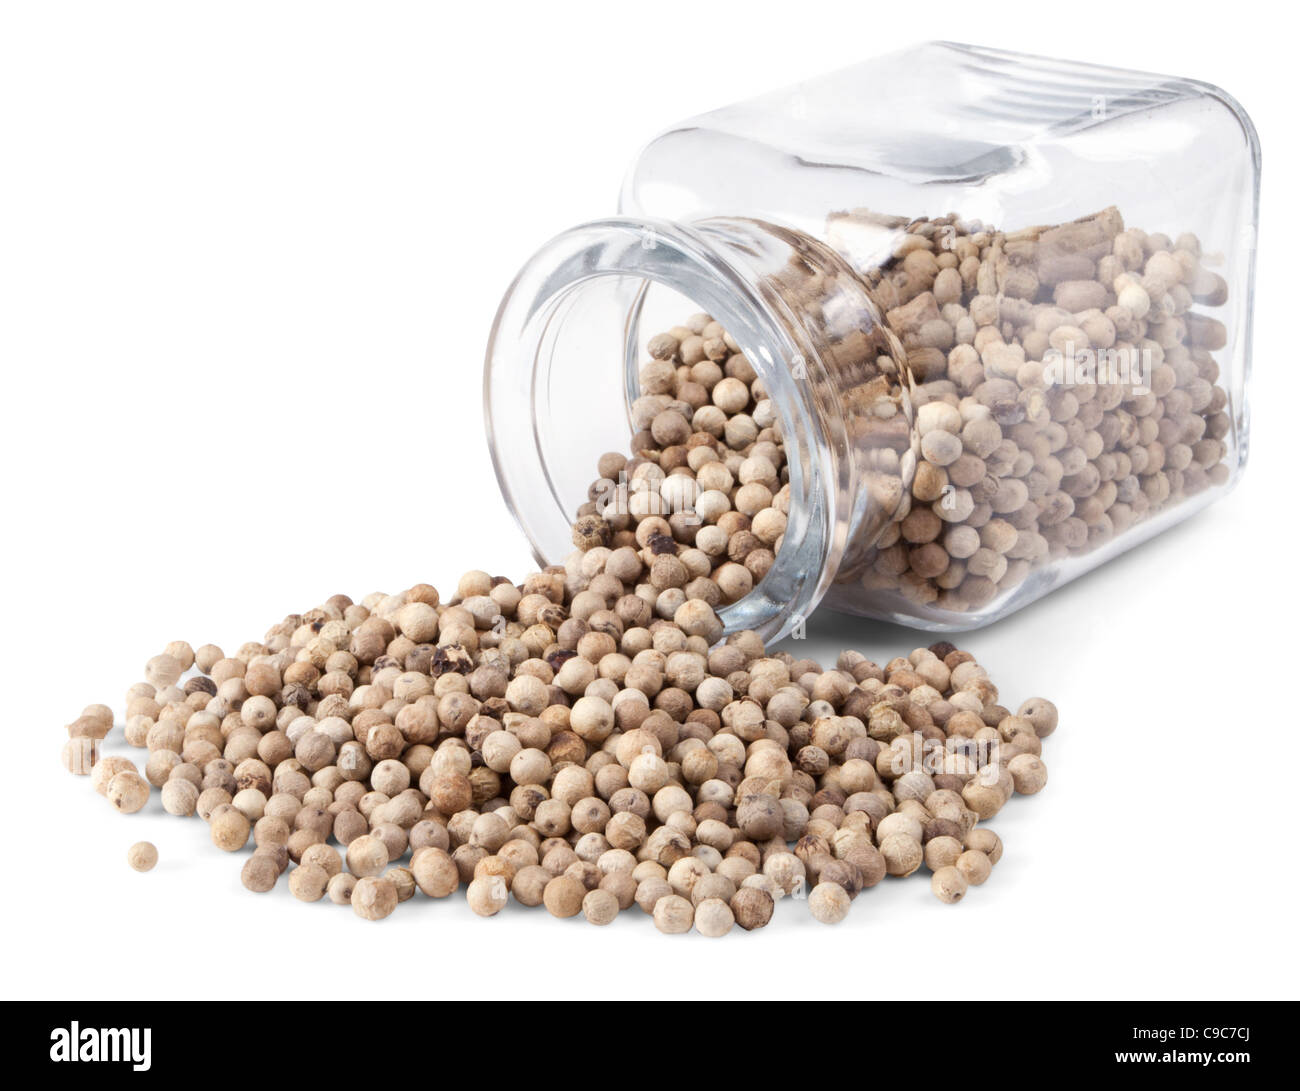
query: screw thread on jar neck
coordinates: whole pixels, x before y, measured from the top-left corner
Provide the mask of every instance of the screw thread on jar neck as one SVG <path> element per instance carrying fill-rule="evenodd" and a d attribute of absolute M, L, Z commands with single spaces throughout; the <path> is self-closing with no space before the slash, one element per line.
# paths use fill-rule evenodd
<path fill-rule="evenodd" d="M 865 284 L 833 251 L 799 233 L 755 220 L 719 218 L 682 224 L 620 217 L 579 226 L 550 241 L 525 265 L 501 304 L 489 343 L 485 376 L 485 412 L 491 452 L 503 494 L 542 563 L 560 563 L 571 550 L 570 522 L 585 497 L 591 466 L 575 453 L 577 439 L 606 428 L 621 429 L 626 450 L 627 406 L 636 395 L 646 285 L 660 285 L 713 316 L 739 344 L 772 401 L 787 460 L 791 498 L 787 529 L 772 567 L 747 596 L 718 610 L 727 630 L 754 629 L 770 640 L 786 634 L 807 619 L 833 579 L 890 522 L 905 492 L 910 423 L 902 348 L 887 330 Z M 606 396 L 603 408 L 594 405 L 599 390 Z"/>

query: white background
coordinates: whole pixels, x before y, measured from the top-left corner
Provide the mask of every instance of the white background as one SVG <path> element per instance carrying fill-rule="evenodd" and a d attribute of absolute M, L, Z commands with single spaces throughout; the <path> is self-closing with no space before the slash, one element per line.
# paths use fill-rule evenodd
<path fill-rule="evenodd" d="M 728 996 L 760 966 L 775 997 L 1295 997 L 1295 535 L 1294 57 L 1284 35 L 1264 32 L 1264 5 L 835 4 L 290 4 L 254 3 L 3 4 L 0 16 L 0 365 L 3 369 L 4 790 L 3 994 L 11 997 L 301 997 L 337 976 L 337 952 L 385 997 L 496 996 L 524 972 L 541 996 Z M 244 892 L 237 858 L 211 848 L 204 824 L 150 811 L 125 818 L 57 764 L 64 726 L 91 700 L 114 704 L 166 640 L 214 641 L 229 649 L 339 590 L 358 597 L 427 580 L 449 591 L 460 571 L 477 566 L 523 578 L 531 559 L 499 497 L 487 457 L 479 403 L 483 345 L 499 298 L 523 259 L 559 229 L 612 212 L 624 170 L 644 139 L 678 119 L 929 37 L 941 37 L 1192 76 L 1224 85 L 1253 113 L 1265 152 L 1251 466 L 1234 494 L 1183 526 L 1003 623 L 962 640 L 988 667 L 1009 705 L 1039 693 L 1059 703 L 1063 725 L 1045 748 L 1052 781 L 1040 797 L 1015 800 L 993 823 L 1008 847 L 991 880 L 954 909 L 937 903 L 923 878 L 887 882 L 859 898 L 844 925 L 825 929 L 788 901 L 766 931 L 719 940 L 662 937 L 636 909 L 605 930 L 513 907 L 495 920 L 474 919 L 461 899 L 411 901 L 378 927 L 342 908 Z M 812 649 L 825 660 L 850 645 L 882 661 L 928 640 L 904 630 L 823 614 L 811 623 Z M 126 847 L 143 836 L 158 843 L 163 862 L 146 876 L 126 868 Z M 255 981 L 237 969 L 254 949 Z M 294 972 L 264 972 L 285 956 Z"/>

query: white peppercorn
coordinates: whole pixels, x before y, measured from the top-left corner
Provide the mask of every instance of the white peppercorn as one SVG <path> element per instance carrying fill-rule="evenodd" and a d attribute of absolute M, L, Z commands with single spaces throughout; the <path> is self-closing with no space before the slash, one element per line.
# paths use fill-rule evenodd
<path fill-rule="evenodd" d="M 847 917 L 851 904 L 850 897 L 842 886 L 832 882 L 816 884 L 808 896 L 809 908 L 815 919 L 824 924 L 833 924 L 841 922 Z"/>
<path fill-rule="evenodd" d="M 620 870 L 606 873 L 600 882 L 600 889 L 607 891 L 614 897 L 620 911 L 630 908 L 635 902 L 635 898 L 638 887 L 637 881 L 632 877 L 631 870 Z"/>
<path fill-rule="evenodd" d="M 194 665 L 204 674 L 210 674 L 214 666 L 226 657 L 218 646 L 211 644 L 204 644 L 194 651 Z"/>
<path fill-rule="evenodd" d="M 146 664 L 144 673 L 147 681 L 155 686 L 160 688 L 174 685 L 184 672 L 183 666 L 174 656 L 164 653 L 153 657 Z"/>
<path fill-rule="evenodd" d="M 246 816 L 227 804 L 225 810 L 214 813 L 210 822 L 211 840 L 215 846 L 227 852 L 236 852 L 244 847 L 251 831 L 251 824 Z"/>
<path fill-rule="evenodd" d="M 991 864 L 996 864 L 1001 857 L 1003 849 L 1002 841 L 998 835 L 990 829 L 976 826 L 967 833 L 964 844 L 966 849 L 983 852 L 989 859 Z"/>
<path fill-rule="evenodd" d="M 220 807 L 229 805 L 232 797 L 226 789 L 218 787 L 206 788 L 200 793 L 195 810 L 196 814 L 205 821 L 210 821 Z"/>
<path fill-rule="evenodd" d="M 581 910 L 587 891 L 582 882 L 566 874 L 554 877 L 546 885 L 543 896 L 543 904 L 552 915 L 562 919 L 576 916 Z"/>
<path fill-rule="evenodd" d="M 411 869 L 417 885 L 426 896 L 437 898 L 446 897 L 456 890 L 460 883 L 459 871 L 451 857 L 445 850 L 432 846 L 418 849 L 413 855 L 411 861 Z M 349 856 L 352 849 L 349 845 Z"/>
<path fill-rule="evenodd" d="M 924 846 L 924 863 L 933 872 L 937 872 L 945 867 L 953 865 L 964 850 L 963 843 L 954 836 L 946 835 L 942 835 L 931 838 Z"/>
<path fill-rule="evenodd" d="M 680 895 L 669 893 L 656 899 L 651 910 L 656 928 L 666 934 L 681 934 L 689 931 L 694 921 L 695 908 L 690 901 Z"/>
<path fill-rule="evenodd" d="M 143 872 L 151 870 L 156 864 L 158 860 L 158 850 L 151 842 L 145 841 L 135 842 L 128 850 L 127 857 L 128 864 L 134 871 Z"/>
<path fill-rule="evenodd" d="M 383 877 L 367 876 L 358 879 L 351 893 L 351 905 L 358 916 L 368 920 L 380 920 L 390 915 L 398 904 L 398 896 L 394 884 Z"/>
<path fill-rule="evenodd" d="M 923 861 L 924 855 L 920 841 L 905 834 L 892 834 L 884 839 L 879 846 L 880 853 L 885 860 L 887 873 L 892 876 L 903 877 L 910 875 L 918 869 Z"/>
<path fill-rule="evenodd" d="M 195 813 L 200 796 L 200 791 L 190 780 L 182 779 L 169 779 L 162 787 L 160 795 L 163 808 L 171 815 L 184 817 Z"/>
<path fill-rule="evenodd" d="M 587 892 L 584 896 L 582 902 L 582 911 L 589 924 L 604 925 L 611 923 L 618 914 L 620 907 L 618 898 L 610 891 L 602 887 Z"/>
<path fill-rule="evenodd" d="M 479 916 L 493 916 L 506 906 L 509 895 L 509 889 L 506 881 L 499 875 L 477 877 L 472 880 L 467 889 L 467 899 L 471 909 Z"/>
<path fill-rule="evenodd" d="M 939 900 L 948 904 L 954 904 L 963 898 L 968 888 L 968 880 L 960 869 L 954 866 L 944 866 L 936 870 L 932 876 L 931 883 L 932 891 Z"/>
<path fill-rule="evenodd" d="M 384 877 L 395 887 L 399 904 L 412 898 L 417 888 L 412 873 L 408 867 L 391 867 Z"/>
<path fill-rule="evenodd" d="M 332 903 L 339 905 L 351 904 L 352 895 L 358 881 L 356 877 L 349 872 L 341 872 L 331 877 L 327 885 L 327 895 Z"/>
<path fill-rule="evenodd" d="M 133 770 L 118 772 L 108 783 L 105 792 L 111 805 L 121 813 L 128 814 L 137 812 L 143 808 L 148 801 L 150 793 L 150 787 L 147 781 Z"/>
<path fill-rule="evenodd" d="M 744 885 L 731 897 L 730 906 L 736 924 L 745 931 L 749 931 L 764 927 L 770 922 L 775 906 L 774 898 L 770 892 L 757 886 Z M 750 878 L 763 878 L 756 875 Z"/>
<path fill-rule="evenodd" d="M 717 897 L 708 897 L 699 902 L 695 907 L 694 922 L 695 928 L 700 934 L 713 938 L 721 937 L 730 931 L 736 919 L 727 901 Z"/>
<path fill-rule="evenodd" d="M 1018 710 L 1017 715 L 1023 717 L 1032 723 L 1039 738 L 1046 738 L 1054 732 L 1058 725 L 1058 713 L 1056 707 L 1052 702 L 1042 698 L 1032 698 L 1022 704 Z"/>
<path fill-rule="evenodd" d="M 301 855 L 300 866 L 315 866 L 321 868 L 326 874 L 329 879 L 340 873 L 343 866 L 342 858 L 336 849 L 326 843 L 318 843 L 308 847 Z"/>
<path fill-rule="evenodd" d="M 390 862 L 389 847 L 378 837 L 368 834 L 356 838 L 347 846 L 346 859 L 348 869 L 359 878 L 373 877 L 381 874 Z"/>
<path fill-rule="evenodd" d="M 330 877 L 323 867 L 309 863 L 301 863 L 290 872 L 289 887 L 292 894 L 300 900 L 308 902 L 318 901 L 324 896 Z"/>
<path fill-rule="evenodd" d="M 1011 774 L 1016 792 L 1023 795 L 1031 795 L 1037 793 L 1047 784 L 1047 767 L 1041 759 L 1031 753 L 1023 753 L 1011 758 L 1006 770 Z"/>
<path fill-rule="evenodd" d="M 955 867 L 970 885 L 982 885 L 990 875 L 992 868 L 992 863 L 989 856 L 978 850 L 968 849 L 959 856 L 955 863 Z"/>
<path fill-rule="evenodd" d="M 652 914 L 659 900 L 674 893 L 672 887 L 663 876 L 652 876 L 638 880 L 635 900 L 637 905 L 647 914 Z"/>
<path fill-rule="evenodd" d="M 250 856 L 241 869 L 241 881 L 245 888 L 256 893 L 270 892 L 278 880 L 281 870 L 270 856 L 259 851 Z"/>

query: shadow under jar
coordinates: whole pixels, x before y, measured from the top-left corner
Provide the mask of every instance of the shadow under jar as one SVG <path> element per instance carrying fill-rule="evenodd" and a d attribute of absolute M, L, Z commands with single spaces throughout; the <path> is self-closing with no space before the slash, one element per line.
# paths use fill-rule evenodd
<path fill-rule="evenodd" d="M 542 563 L 563 563 L 574 549 L 570 526 L 580 509 L 627 513 L 592 489 L 598 457 L 644 435 L 637 408 L 653 335 L 676 329 L 679 348 L 666 362 L 690 376 L 689 315 L 701 311 L 724 330 L 744 373 L 755 375 L 748 412 L 767 415 L 779 448 L 784 531 L 754 588 L 718 611 L 727 627 L 783 636 L 823 602 L 832 609 L 941 632 L 972 629 L 1004 616 L 1190 515 L 1231 488 L 1244 465 L 1260 147 L 1248 116 L 1226 93 L 1202 82 L 934 42 L 693 119 L 663 132 L 639 155 L 624 184 L 619 217 L 581 225 L 550 241 L 523 268 L 502 303 L 488 349 L 485 395 L 490 442 L 502 490 Z M 670 487 L 652 499 L 664 515 L 691 507 L 693 489 Z M 651 485 L 691 471 L 677 461 Z M 661 458 L 659 449 L 637 450 L 639 464 Z M 687 510 L 674 526 L 707 523 Z"/>

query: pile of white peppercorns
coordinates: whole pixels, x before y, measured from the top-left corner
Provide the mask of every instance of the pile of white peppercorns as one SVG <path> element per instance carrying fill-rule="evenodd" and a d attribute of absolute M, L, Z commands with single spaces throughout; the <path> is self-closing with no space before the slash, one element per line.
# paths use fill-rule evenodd
<path fill-rule="evenodd" d="M 241 880 L 252 892 L 270 891 L 283 874 L 297 899 L 350 904 L 363 919 L 381 919 L 415 894 L 444 898 L 463 885 L 474 913 L 496 915 L 510 900 L 603 925 L 636 904 L 667 934 L 695 930 L 710 937 L 765 926 L 782 897 L 805 899 L 818 921 L 839 922 L 862 889 L 928 866 L 936 896 L 951 903 L 987 879 L 1003 845 L 985 825 L 1014 793 L 1035 794 L 1047 780 L 1040 743 L 1058 724 L 1053 704 L 1034 698 L 1012 713 L 975 659 L 946 643 L 918 649 L 883 666 L 846 651 L 833 671 L 783 652 L 769 654 L 752 631 L 727 636 L 708 601 L 685 597 L 672 609 L 655 587 L 609 571 L 619 551 L 591 542 L 564 566 L 533 573 L 520 586 L 480 571 L 465 573 L 448 603 L 427 583 L 354 602 L 342 594 L 284 620 L 230 656 L 214 645 L 168 644 L 126 694 L 125 742 L 147 752 L 141 764 L 98 751 L 115 724 L 111 709 L 93 704 L 69 726 L 63 761 L 123 813 L 139 812 L 157 788 L 167 813 L 203 818 L 218 849 L 245 855 Z M 157 852 L 144 843 L 129 854 L 132 867 L 151 868 Z"/>

